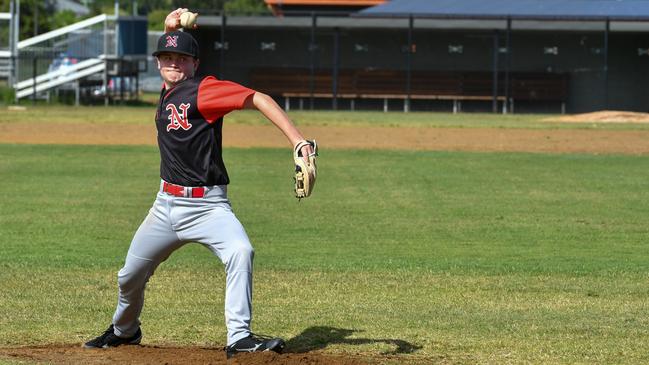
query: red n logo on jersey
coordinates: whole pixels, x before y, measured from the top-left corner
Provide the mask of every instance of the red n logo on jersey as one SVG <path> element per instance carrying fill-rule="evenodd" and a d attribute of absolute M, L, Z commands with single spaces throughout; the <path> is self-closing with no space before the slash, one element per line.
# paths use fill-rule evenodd
<path fill-rule="evenodd" d="M 174 104 L 169 104 L 166 106 L 166 110 L 170 111 L 168 118 L 170 122 L 167 126 L 167 131 L 174 130 L 181 128 L 184 130 L 188 130 L 193 126 L 189 122 L 187 115 L 187 111 L 191 105 L 188 103 L 182 103 L 179 107 L 182 113 L 182 116 Z"/>

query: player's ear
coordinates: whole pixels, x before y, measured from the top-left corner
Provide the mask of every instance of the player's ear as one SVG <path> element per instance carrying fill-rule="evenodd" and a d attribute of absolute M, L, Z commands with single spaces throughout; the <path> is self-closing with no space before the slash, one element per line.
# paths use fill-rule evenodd
<path fill-rule="evenodd" d="M 154 58 L 156 59 L 157 68 L 160 70 L 161 67 L 160 62 L 158 57 Z"/>
<path fill-rule="evenodd" d="M 197 58 L 194 58 L 194 72 L 196 72 L 199 66 L 200 62 L 201 61 Z"/>

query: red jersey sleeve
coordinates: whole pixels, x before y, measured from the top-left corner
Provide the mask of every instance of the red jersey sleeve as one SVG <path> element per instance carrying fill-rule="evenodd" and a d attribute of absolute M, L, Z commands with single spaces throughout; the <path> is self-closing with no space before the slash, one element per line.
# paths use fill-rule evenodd
<path fill-rule="evenodd" d="M 219 80 L 211 76 L 202 80 L 199 86 L 197 96 L 197 106 L 198 110 L 203 116 L 208 123 L 212 123 L 223 116 L 232 111 L 242 109 L 245 101 L 249 96 L 255 93 L 255 90 L 250 89 L 236 83 L 228 81 Z"/>

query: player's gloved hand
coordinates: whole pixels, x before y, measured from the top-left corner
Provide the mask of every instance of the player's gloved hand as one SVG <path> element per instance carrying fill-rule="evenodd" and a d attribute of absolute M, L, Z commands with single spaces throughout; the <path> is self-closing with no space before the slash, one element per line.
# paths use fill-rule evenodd
<path fill-rule="evenodd" d="M 316 141 L 303 140 L 297 143 L 294 148 L 295 178 L 295 194 L 298 199 L 305 198 L 311 195 L 311 193 L 315 184 L 317 172 L 316 161 L 316 157 L 318 154 Z"/>

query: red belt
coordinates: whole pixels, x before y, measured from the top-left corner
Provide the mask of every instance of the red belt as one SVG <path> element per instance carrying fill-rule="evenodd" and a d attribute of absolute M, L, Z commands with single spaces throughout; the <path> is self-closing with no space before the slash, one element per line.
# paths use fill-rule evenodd
<path fill-rule="evenodd" d="M 167 193 L 174 196 L 179 197 L 202 198 L 205 194 L 205 187 L 188 187 L 177 185 L 163 181 L 163 192 Z"/>

